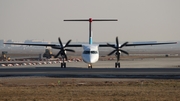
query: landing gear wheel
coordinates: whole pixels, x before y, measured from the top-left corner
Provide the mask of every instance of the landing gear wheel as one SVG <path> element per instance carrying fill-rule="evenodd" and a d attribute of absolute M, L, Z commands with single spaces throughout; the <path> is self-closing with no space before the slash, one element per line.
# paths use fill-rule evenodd
<path fill-rule="evenodd" d="M 117 68 L 117 63 L 115 63 L 115 68 Z"/>
<path fill-rule="evenodd" d="M 120 63 L 117 63 L 117 64 L 120 69 Z"/>
<path fill-rule="evenodd" d="M 64 63 L 64 68 L 66 68 L 66 63 Z"/>
<path fill-rule="evenodd" d="M 61 68 L 63 68 L 63 63 L 61 63 Z"/>
<path fill-rule="evenodd" d="M 61 68 L 66 68 L 66 63 L 61 63 Z"/>
<path fill-rule="evenodd" d="M 120 62 L 116 62 L 115 64 L 115 68 L 120 68 Z"/>
<path fill-rule="evenodd" d="M 91 68 L 92 70 L 92 65 L 90 64 L 88 64 L 88 68 Z"/>

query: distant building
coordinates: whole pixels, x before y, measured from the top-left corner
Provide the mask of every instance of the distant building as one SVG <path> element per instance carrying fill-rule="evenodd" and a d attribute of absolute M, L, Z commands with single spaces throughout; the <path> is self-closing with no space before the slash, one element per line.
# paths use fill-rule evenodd
<path fill-rule="evenodd" d="M 41 43 L 46 44 L 50 44 L 50 42 L 48 42 L 40 40 L 25 40 L 24 43 L 30 43 L 43 44 Z"/>
<path fill-rule="evenodd" d="M 25 40 L 24 43 L 27 44 L 50 44 L 52 43 L 40 40 Z M 38 46 L 40 47 L 36 46 L 32 46 L 32 47 L 37 48 L 47 48 L 45 47 Z"/>
<path fill-rule="evenodd" d="M 13 40 L 7 40 L 6 43 L 13 43 Z M 13 45 L 6 44 L 5 47 L 11 47 Z"/>
<path fill-rule="evenodd" d="M 2 48 L 6 45 L 4 45 L 4 40 L 0 40 L 0 48 Z"/>

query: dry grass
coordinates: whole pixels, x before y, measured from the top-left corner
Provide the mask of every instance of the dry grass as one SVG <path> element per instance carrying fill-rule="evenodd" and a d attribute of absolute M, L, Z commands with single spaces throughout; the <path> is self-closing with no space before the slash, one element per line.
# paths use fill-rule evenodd
<path fill-rule="evenodd" d="M 0 101 L 124 101 L 159 101 L 179 101 L 180 99 L 180 80 L 128 80 L 118 79 L 114 80 L 108 79 L 74 79 L 68 78 L 70 79 L 60 78 L 24 78 L 16 79 L 18 78 L 13 78 L 11 79 L 0 79 Z"/>

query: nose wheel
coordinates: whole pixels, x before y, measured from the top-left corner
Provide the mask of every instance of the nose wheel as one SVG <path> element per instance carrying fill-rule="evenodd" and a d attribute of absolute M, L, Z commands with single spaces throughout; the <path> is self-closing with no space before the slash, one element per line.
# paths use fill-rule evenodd
<path fill-rule="evenodd" d="M 88 68 L 92 68 L 92 64 L 88 64 Z"/>
<path fill-rule="evenodd" d="M 116 62 L 115 64 L 115 68 L 120 68 L 120 62 Z"/>

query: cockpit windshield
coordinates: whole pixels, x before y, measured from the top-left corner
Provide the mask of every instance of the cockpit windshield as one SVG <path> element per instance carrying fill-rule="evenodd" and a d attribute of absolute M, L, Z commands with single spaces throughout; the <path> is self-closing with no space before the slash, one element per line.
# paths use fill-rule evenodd
<path fill-rule="evenodd" d="M 99 52 L 95 51 L 84 51 L 83 54 L 97 54 Z"/>

